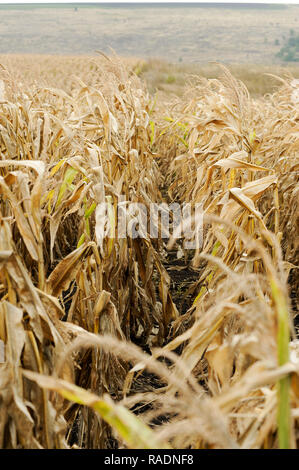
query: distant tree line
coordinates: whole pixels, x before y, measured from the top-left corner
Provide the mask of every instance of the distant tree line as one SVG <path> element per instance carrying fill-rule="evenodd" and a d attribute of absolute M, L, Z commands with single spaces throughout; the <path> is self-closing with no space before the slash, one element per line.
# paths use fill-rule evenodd
<path fill-rule="evenodd" d="M 283 61 L 288 62 L 299 62 L 299 35 L 295 35 L 295 33 L 293 29 L 290 30 L 290 35 L 286 43 L 280 50 L 277 54 L 277 56 L 281 58 Z"/>

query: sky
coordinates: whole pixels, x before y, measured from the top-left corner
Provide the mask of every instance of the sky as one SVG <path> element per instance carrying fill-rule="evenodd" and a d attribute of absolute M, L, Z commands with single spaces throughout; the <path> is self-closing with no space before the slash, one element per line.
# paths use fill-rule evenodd
<path fill-rule="evenodd" d="M 147 3 L 140 0 L 101 0 L 103 1 L 95 0 L 39 0 L 18 0 L 14 1 L 4 0 L 0 0 L 0 4 L 29 3 Z M 244 3 L 263 3 L 294 4 L 299 4 L 299 0 L 256 0 L 252 1 L 248 0 L 194 0 L 188 0 L 187 4 L 188 3 Z M 184 1 L 180 0 L 149 0 L 149 3 L 174 3 L 176 2 L 185 3 Z"/>

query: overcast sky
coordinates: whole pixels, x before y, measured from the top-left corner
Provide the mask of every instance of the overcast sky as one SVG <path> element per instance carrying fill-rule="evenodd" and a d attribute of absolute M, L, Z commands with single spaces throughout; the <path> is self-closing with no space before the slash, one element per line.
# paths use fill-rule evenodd
<path fill-rule="evenodd" d="M 16 1 L 0 0 L 0 4 L 27 3 L 147 3 L 140 0 L 104 0 L 99 2 L 99 0 L 44 0 L 18 0 Z M 299 0 L 256 0 L 252 1 L 248 0 L 216 0 L 216 4 L 217 3 L 268 3 L 291 4 L 299 4 Z M 186 3 L 179 0 L 166 0 L 162 1 L 160 0 L 152 0 L 148 2 L 149 3 L 175 3 L 173 2 Z M 215 1 L 211 0 L 188 0 L 187 4 L 188 3 L 214 3 Z"/>

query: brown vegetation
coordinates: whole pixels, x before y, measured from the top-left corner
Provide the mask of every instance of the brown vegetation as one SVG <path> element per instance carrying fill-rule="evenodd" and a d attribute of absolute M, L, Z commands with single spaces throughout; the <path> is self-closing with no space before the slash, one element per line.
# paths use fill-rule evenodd
<path fill-rule="evenodd" d="M 13 68 L 2 68 L 0 87 L 0 296 L 0 338 L 5 346 L 5 361 L 0 367 L 0 448 L 66 448 L 72 446 L 88 448 L 128 447 L 133 448 L 298 448 L 299 391 L 299 352 L 293 318 L 298 304 L 291 294 L 298 290 L 298 82 L 288 77 L 277 91 L 268 96 L 253 100 L 245 86 L 222 67 L 220 79 L 198 78 L 183 96 L 156 102 L 136 74 L 117 59 L 93 59 L 83 67 L 74 70 L 73 62 L 66 63 L 63 73 L 53 71 L 55 62 L 48 61 L 49 73 L 42 81 L 38 61 L 32 79 Z M 111 231 L 101 240 L 101 229 L 116 225 L 116 204 L 121 200 L 149 205 L 156 201 L 202 202 L 204 214 L 203 249 L 185 253 L 180 240 L 151 239 L 148 233 L 141 239 L 111 237 Z M 183 271 L 168 253 L 179 248 L 194 277 L 187 290 L 188 308 L 182 315 L 175 303 L 180 285 L 172 286 L 171 268 Z M 101 202 L 109 203 L 108 215 L 101 212 Z M 57 85 L 46 84 L 52 73 Z M 79 78 L 67 79 L 73 71 Z"/>

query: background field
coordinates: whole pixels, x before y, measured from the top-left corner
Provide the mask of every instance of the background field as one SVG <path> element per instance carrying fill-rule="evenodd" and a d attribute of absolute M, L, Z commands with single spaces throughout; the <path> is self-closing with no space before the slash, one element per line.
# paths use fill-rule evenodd
<path fill-rule="evenodd" d="M 111 47 L 120 55 L 147 58 L 151 57 L 164 58 L 171 62 L 192 62 L 201 63 L 211 61 L 221 61 L 227 63 L 245 63 L 270 64 L 281 62 L 275 55 L 289 36 L 291 30 L 298 31 L 298 17 L 299 9 L 297 5 L 285 6 L 244 7 L 240 5 L 208 7 L 184 4 L 176 5 L 113 5 L 99 6 L 93 5 L 81 7 L 70 4 L 66 5 L 30 5 L 17 6 L 5 5 L 0 6 L 0 53 L 86 54 L 93 55 L 98 48 L 107 53 Z"/>

